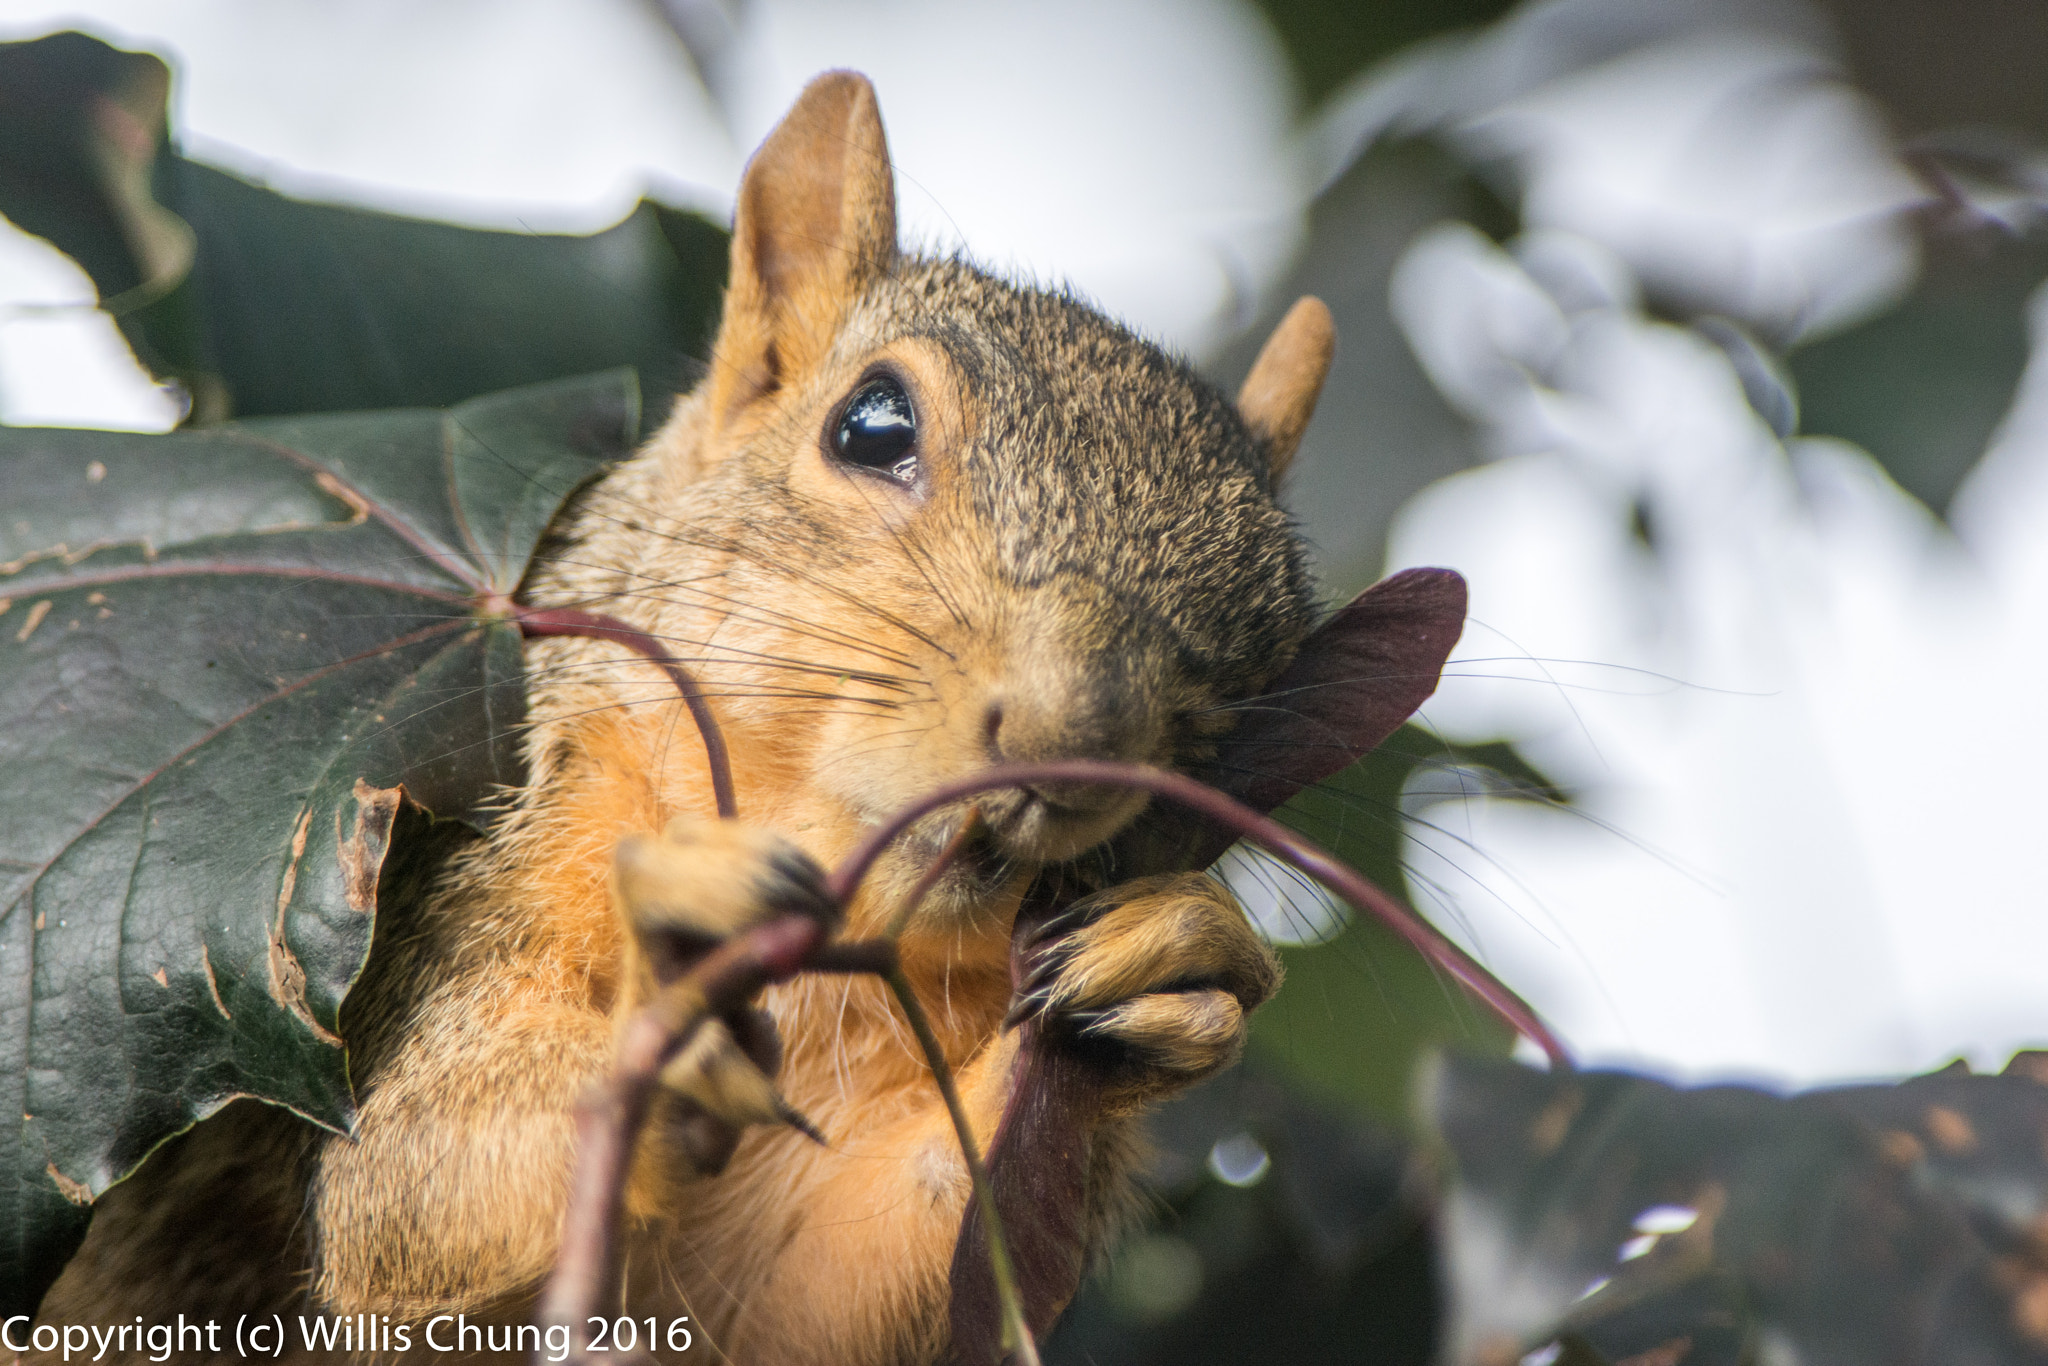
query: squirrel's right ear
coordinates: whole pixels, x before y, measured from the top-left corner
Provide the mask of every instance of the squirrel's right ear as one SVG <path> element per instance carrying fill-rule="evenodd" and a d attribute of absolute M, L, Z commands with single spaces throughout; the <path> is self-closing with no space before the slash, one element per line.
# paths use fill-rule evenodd
<path fill-rule="evenodd" d="M 1334 354 L 1335 328 L 1328 306 L 1314 296 L 1304 296 L 1293 305 L 1270 336 L 1241 387 L 1236 402 L 1239 413 L 1263 445 L 1275 479 L 1285 472 L 1311 419 Z"/>
<path fill-rule="evenodd" d="M 823 360 L 850 307 L 870 280 L 892 269 L 897 253 L 894 182 L 876 98 L 869 80 L 854 71 L 830 71 L 813 79 L 750 161 L 740 188 L 730 251 L 730 275 L 713 363 L 712 388 L 713 421 L 721 425 L 750 403 L 775 391 Z"/>

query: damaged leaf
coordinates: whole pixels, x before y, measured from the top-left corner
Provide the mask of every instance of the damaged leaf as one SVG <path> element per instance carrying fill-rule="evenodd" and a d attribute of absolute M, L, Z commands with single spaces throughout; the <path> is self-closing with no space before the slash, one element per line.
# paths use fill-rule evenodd
<path fill-rule="evenodd" d="M 546 525 L 573 489 L 629 449 L 639 430 L 637 384 L 620 371 L 473 400 L 458 407 L 259 421 L 173 436 L 0 428 L 0 773 L 0 1082 L 19 1121 L 0 1130 L 0 1302 L 30 1310 L 82 1234 L 90 1200 L 124 1177 L 154 1146 L 241 1095 L 255 1095 L 344 1130 L 353 1110 L 336 1015 L 368 952 L 378 882 L 402 801 L 460 820 L 521 773 L 514 734 L 524 709 L 519 630 L 486 606 L 516 589 Z"/>

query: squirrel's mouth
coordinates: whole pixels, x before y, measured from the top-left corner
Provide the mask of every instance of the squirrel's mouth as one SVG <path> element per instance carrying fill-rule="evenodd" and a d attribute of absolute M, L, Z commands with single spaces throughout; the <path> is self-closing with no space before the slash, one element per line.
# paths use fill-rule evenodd
<path fill-rule="evenodd" d="M 1082 784 L 1040 784 L 993 794 L 981 800 L 981 814 L 995 844 L 1009 859 L 1041 864 L 1072 859 L 1114 836 L 1145 806 L 1146 794 L 1122 788 Z"/>
<path fill-rule="evenodd" d="M 935 812 L 914 826 L 905 853 L 918 864 L 937 858 L 953 843 L 970 808 L 978 812 L 978 826 L 953 856 L 955 869 L 977 881 L 991 884 L 1009 879 L 1021 868 L 1068 861 L 1111 839 L 1146 805 L 1146 794 L 1109 786 L 1047 784 L 991 793 Z"/>
<path fill-rule="evenodd" d="M 1075 859 L 1111 839 L 1131 822 L 1147 803 L 1147 794 L 1118 787 L 1086 784 L 1039 784 L 992 792 L 939 809 L 912 826 L 896 855 L 906 863 L 911 878 L 951 851 L 949 867 L 927 893 L 933 907 L 975 907 L 1002 888 L 1028 878 L 1043 867 Z M 957 839 L 971 809 L 979 816 L 964 842 Z"/>

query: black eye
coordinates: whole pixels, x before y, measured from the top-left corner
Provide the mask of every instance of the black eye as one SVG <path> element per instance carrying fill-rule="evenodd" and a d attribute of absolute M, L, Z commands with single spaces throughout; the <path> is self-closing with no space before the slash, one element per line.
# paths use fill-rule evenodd
<path fill-rule="evenodd" d="M 833 437 L 833 451 L 840 460 L 889 475 L 908 484 L 917 474 L 915 414 L 908 395 L 897 380 L 883 375 L 864 383 L 847 404 Z"/>

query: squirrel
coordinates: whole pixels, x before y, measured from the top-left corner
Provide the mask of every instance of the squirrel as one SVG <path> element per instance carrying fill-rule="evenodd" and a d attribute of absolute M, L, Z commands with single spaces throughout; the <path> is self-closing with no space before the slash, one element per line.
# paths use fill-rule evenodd
<path fill-rule="evenodd" d="M 468 1324 L 525 1323 L 554 1256 L 568 1196 L 574 1102 L 609 1066 L 622 1023 L 659 983 L 677 945 L 729 930 L 775 900 L 777 879 L 835 860 L 889 812 L 939 783 L 1004 762 L 1092 756 L 1184 768 L 1203 759 L 1311 632 L 1316 602 L 1302 544 L 1274 489 L 1310 418 L 1334 345 L 1328 310 L 1304 298 L 1275 331 L 1236 400 L 1071 295 L 996 279 L 963 260 L 900 251 L 891 165 L 873 88 L 856 73 L 814 79 L 748 164 L 737 199 L 726 298 L 708 372 L 642 449 L 572 500 L 520 597 L 538 606 L 599 606 L 668 644 L 700 678 L 730 749 L 740 821 L 715 821 L 707 762 L 667 676 L 597 640 L 529 641 L 528 777 L 482 840 L 386 874 L 374 953 L 342 1016 L 362 1105 L 353 1136 L 322 1134 L 283 1112 L 242 1101 L 164 1148 L 101 1200 L 83 1246 L 43 1304 L 44 1322 L 282 1314 L 292 1355 L 323 1355 L 299 1343 L 294 1315 L 466 1316 Z M 885 988 L 873 978 L 801 977 L 764 993 L 760 1030 L 693 1051 L 641 1140 L 627 1192 L 624 1315 L 688 1316 L 699 1351 L 738 1363 L 900 1363 L 936 1361 L 947 1349 L 947 1272 L 970 1186 L 939 1092 Z M 1144 1110 L 1238 1057 L 1249 1012 L 1278 986 L 1280 964 L 1220 882 L 1185 873 L 1111 885 L 1068 918 L 1034 989 L 1052 1032 L 1104 1080 L 1077 1133 L 1087 1150 L 1086 1241 L 1099 1249 L 1132 1214 Z M 905 971 L 928 1006 L 980 1141 L 995 1131 L 1013 1058 L 1011 925 L 1034 876 L 1100 848 L 1140 813 L 1143 794 L 1078 784 L 980 798 L 978 831 L 922 903 L 899 942 Z M 924 821 L 887 853 L 849 909 L 844 934 L 874 934 L 967 816 L 960 810 Z"/>

